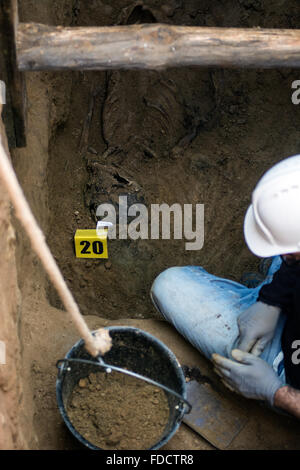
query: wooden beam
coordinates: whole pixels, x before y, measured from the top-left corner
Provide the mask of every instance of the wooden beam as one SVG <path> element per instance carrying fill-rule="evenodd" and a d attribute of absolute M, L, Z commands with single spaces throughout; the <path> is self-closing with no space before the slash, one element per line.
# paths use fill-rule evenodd
<path fill-rule="evenodd" d="M 158 69 L 166 67 L 185 66 L 268 68 L 283 67 L 300 67 L 300 30 L 222 28 L 173 26 L 161 24 L 102 27 L 52 27 L 40 24 L 28 23 L 19 23 L 17 37 L 17 50 L 18 66 L 20 70 L 99 70 L 125 68 L 130 69 Z"/>
<path fill-rule="evenodd" d="M 18 25 L 18 7 L 17 0 L 2 0 L 1 5 L 1 34 L 2 32 L 1 44 L 3 48 L 4 56 L 5 78 L 7 93 L 7 101 L 12 110 L 12 115 L 15 138 L 15 145 L 18 147 L 22 147 L 26 146 L 26 98 L 25 81 L 22 73 L 17 69 L 15 35 Z"/>

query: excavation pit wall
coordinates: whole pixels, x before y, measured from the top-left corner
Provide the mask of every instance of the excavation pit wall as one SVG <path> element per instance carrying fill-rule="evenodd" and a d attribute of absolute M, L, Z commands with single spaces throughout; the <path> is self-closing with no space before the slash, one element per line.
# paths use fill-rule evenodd
<path fill-rule="evenodd" d="M 150 302 L 149 291 L 155 276 L 170 266 L 193 264 L 202 266 L 215 274 L 238 281 L 244 271 L 257 270 L 259 262 L 247 249 L 243 236 L 243 218 L 250 201 L 251 191 L 264 171 L 281 159 L 300 152 L 300 108 L 292 102 L 292 83 L 300 78 L 298 70 L 232 70 L 191 68 L 166 70 L 161 72 L 144 71 L 25 73 L 28 98 L 28 124 L 27 147 L 11 151 L 14 167 L 35 215 L 44 231 L 52 251 L 75 297 L 91 328 L 114 324 L 128 324 L 140 327 L 156 335 L 172 349 L 183 364 L 200 367 L 203 373 L 214 378 L 210 365 L 169 326 L 162 322 Z M 78 444 L 69 436 L 58 413 L 55 397 L 56 363 L 79 338 L 30 247 L 24 232 L 14 218 L 9 222 L 9 204 L 2 190 L 1 214 L 3 237 L 11 248 L 6 262 L 1 265 L 1 291 L 9 306 L 4 301 L 0 318 L 9 351 L 9 373 L 0 384 L 1 401 L 0 410 L 9 426 L 0 428 L 0 448 L 64 449 L 78 448 Z M 44 1 L 22 0 L 20 4 L 20 20 L 76 26 L 126 24 L 142 21 L 204 26 L 220 26 L 300 28 L 300 8 L 292 2 L 240 1 L 233 5 L 226 1 L 226 11 L 216 2 L 167 2 L 149 1 L 143 12 L 138 3 L 117 0 L 108 2 Z M 95 227 L 95 210 L 99 204 L 109 202 L 116 206 L 120 195 L 127 195 L 129 203 L 158 204 L 205 204 L 205 242 L 200 251 L 186 251 L 184 240 L 109 240 L 109 260 L 81 260 L 74 257 L 74 230 Z M 299 431 L 297 423 L 262 408 L 254 402 L 242 401 L 249 411 L 249 420 L 243 431 L 232 443 L 232 448 L 253 449 L 299 448 Z M 169 449 L 205 449 L 211 447 L 202 439 L 183 426 L 168 445 Z M 92 104 L 93 114 L 86 140 L 81 137 Z M 13 269 L 8 282 L 7 269 Z"/>

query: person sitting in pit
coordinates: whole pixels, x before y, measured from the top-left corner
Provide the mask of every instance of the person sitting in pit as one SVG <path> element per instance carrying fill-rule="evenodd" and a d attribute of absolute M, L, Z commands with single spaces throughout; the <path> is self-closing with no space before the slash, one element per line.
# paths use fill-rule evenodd
<path fill-rule="evenodd" d="M 259 257 L 272 258 L 265 278 L 258 286 L 250 288 L 239 283 L 212 275 L 199 266 L 172 267 L 162 272 L 155 280 L 151 289 L 151 298 L 158 311 L 190 342 L 203 354 L 214 363 L 216 372 L 226 386 L 248 398 L 262 400 L 275 409 L 281 409 L 300 418 L 300 154 L 283 160 L 267 171 L 259 181 L 252 194 L 252 203 L 246 213 L 244 223 L 244 233 L 246 242 L 250 250 Z"/>

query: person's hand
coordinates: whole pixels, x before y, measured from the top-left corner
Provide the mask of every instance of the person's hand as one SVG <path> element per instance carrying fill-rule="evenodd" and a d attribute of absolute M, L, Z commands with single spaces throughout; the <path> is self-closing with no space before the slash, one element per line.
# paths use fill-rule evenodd
<path fill-rule="evenodd" d="M 249 398 L 268 401 L 273 407 L 274 397 L 277 390 L 284 386 L 270 365 L 263 360 L 253 355 L 240 350 L 235 349 L 231 353 L 235 361 L 226 358 L 217 354 L 212 354 L 212 360 L 215 366 L 216 373 L 221 377 L 222 381 L 229 389 Z"/>
<path fill-rule="evenodd" d="M 239 330 L 239 336 L 236 344 L 236 348 L 253 354 L 259 356 L 273 336 L 275 331 L 280 312 L 280 308 L 278 307 L 268 305 L 262 302 L 258 301 L 239 315 L 237 322 Z"/>

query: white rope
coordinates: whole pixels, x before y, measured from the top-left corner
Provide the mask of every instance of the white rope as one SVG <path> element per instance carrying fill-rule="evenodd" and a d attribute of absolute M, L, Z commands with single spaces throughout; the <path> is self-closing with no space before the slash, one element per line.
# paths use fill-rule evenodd
<path fill-rule="evenodd" d="M 23 226 L 31 242 L 34 251 L 41 261 L 49 277 L 56 289 L 67 311 L 71 316 L 75 326 L 84 340 L 86 348 L 92 356 L 103 354 L 111 348 L 111 339 L 107 330 L 98 329 L 94 337 L 92 334 L 82 316 L 77 305 L 45 240 L 45 237 L 36 220 L 31 210 L 16 176 L 8 155 L 3 146 L 1 136 L 0 137 L 0 177 L 9 194 L 11 200 L 17 217 Z"/>

